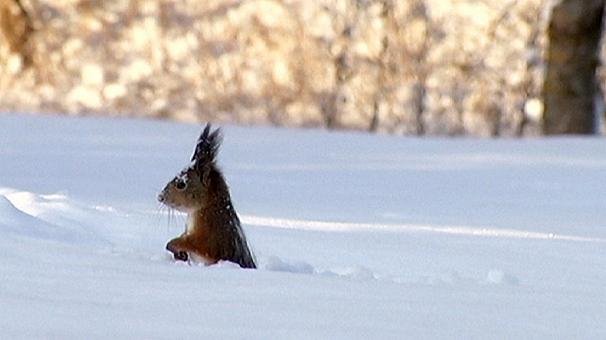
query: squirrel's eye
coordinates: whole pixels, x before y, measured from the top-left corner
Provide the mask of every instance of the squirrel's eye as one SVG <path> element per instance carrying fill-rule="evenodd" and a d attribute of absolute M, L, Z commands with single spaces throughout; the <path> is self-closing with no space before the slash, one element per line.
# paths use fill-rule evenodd
<path fill-rule="evenodd" d="M 179 181 L 176 181 L 175 186 L 177 190 L 184 190 L 186 187 L 187 186 L 185 182 L 181 180 L 177 180 Z"/>

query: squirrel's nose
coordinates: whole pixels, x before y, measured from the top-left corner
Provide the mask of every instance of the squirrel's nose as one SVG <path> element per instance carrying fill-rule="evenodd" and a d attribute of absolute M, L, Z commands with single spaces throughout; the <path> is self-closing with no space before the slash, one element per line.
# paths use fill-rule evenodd
<path fill-rule="evenodd" d="M 162 193 L 158 194 L 157 198 L 159 202 L 163 202 L 164 200 L 164 192 L 160 192 Z"/>

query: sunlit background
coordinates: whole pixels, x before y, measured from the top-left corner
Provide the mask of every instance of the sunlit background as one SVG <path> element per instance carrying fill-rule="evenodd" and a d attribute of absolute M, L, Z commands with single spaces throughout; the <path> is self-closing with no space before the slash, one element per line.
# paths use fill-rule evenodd
<path fill-rule="evenodd" d="M 557 28 L 558 20 L 566 25 L 553 36 L 573 35 L 575 41 L 601 33 L 601 6 L 598 1 L 566 1 L 559 6 L 563 15 L 555 15 L 554 0 L 416 0 L 404 1 L 382 0 L 215 0 L 103 1 L 1 0 L 0 5 L 0 110 L 14 112 L 143 116 L 193 122 L 210 120 L 236 123 L 366 130 L 397 134 L 438 135 L 519 136 L 547 133 L 601 133 L 602 105 L 587 109 L 580 105 L 567 115 L 586 116 L 583 130 L 569 127 L 549 130 L 545 125 L 545 81 L 547 72 L 550 45 L 556 50 L 554 61 L 572 63 L 576 57 L 586 60 L 590 78 L 596 74 L 598 42 L 588 42 L 589 52 L 564 44 L 549 44 L 549 24 Z M 583 84 L 583 95 L 593 97 L 594 91 Z M 556 118 L 568 127 L 576 119 Z M 599 25 L 591 25 L 591 17 L 600 18 Z"/>

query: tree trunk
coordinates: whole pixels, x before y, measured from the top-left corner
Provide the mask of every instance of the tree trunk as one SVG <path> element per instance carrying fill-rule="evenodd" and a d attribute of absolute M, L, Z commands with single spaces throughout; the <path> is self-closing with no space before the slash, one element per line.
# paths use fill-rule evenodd
<path fill-rule="evenodd" d="M 413 87 L 413 91 L 412 110 L 414 115 L 415 123 L 415 131 L 417 136 L 423 136 L 426 132 L 424 120 L 424 115 L 426 110 L 427 90 L 427 80 L 425 75 L 419 75 L 415 85 Z"/>
<path fill-rule="evenodd" d="M 563 0 L 553 8 L 548 30 L 549 47 L 548 49 L 546 73 L 543 88 L 544 103 L 545 107 L 543 122 L 544 133 L 549 135 L 556 134 L 591 134 L 596 132 L 596 122 L 595 105 L 597 96 L 601 96 L 596 74 L 596 69 L 599 59 L 599 44 L 602 32 L 602 24 L 604 8 L 604 0 Z"/>
<path fill-rule="evenodd" d="M 369 127 L 369 132 L 376 132 L 378 128 L 379 124 L 381 102 L 385 99 L 387 88 L 387 75 L 389 67 L 388 53 L 390 45 L 389 34 L 387 28 L 392 17 L 393 8 L 393 4 L 391 0 L 384 0 L 380 3 L 382 7 L 381 12 L 381 17 L 384 25 L 383 36 L 381 40 L 381 49 L 377 58 L 378 72 L 374 98 L 373 101 L 373 110 Z"/>

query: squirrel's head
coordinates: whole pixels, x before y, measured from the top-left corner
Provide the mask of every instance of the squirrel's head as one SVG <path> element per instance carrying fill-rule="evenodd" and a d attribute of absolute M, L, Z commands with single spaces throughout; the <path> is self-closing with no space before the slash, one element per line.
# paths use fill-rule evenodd
<path fill-rule="evenodd" d="M 191 159 L 191 164 L 182 170 L 176 177 L 169 181 L 158 196 L 158 201 L 172 208 L 185 212 L 189 212 L 201 209 L 207 201 L 210 183 L 211 172 L 215 166 L 215 162 L 222 139 L 220 129 L 216 129 L 211 133 L 211 125 L 207 124 L 200 136 Z"/>

